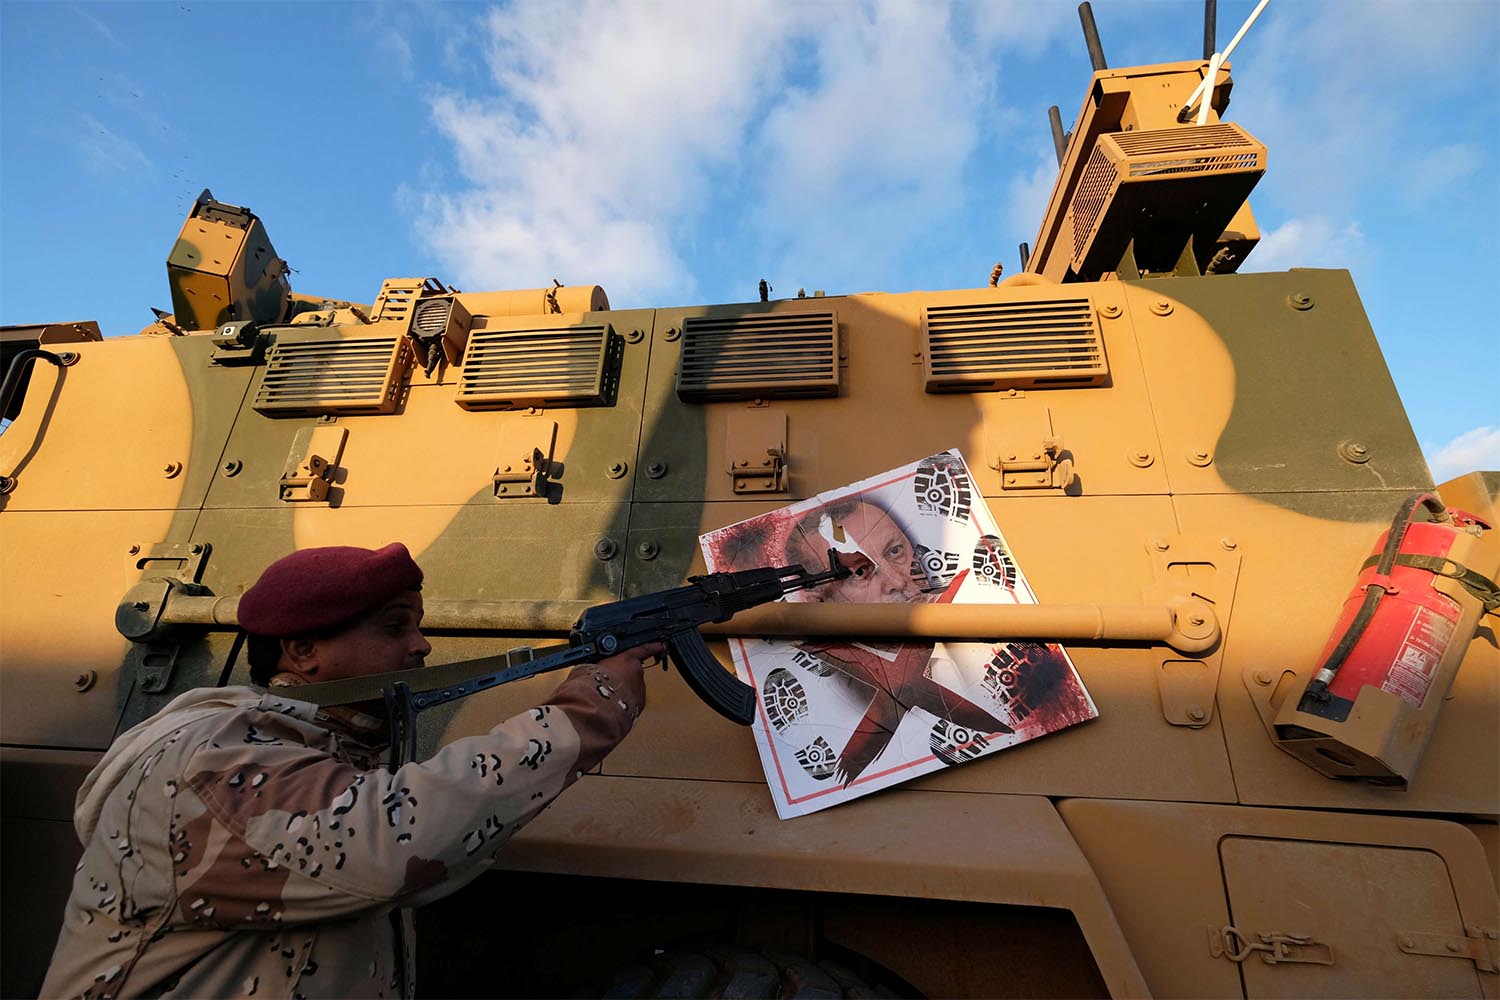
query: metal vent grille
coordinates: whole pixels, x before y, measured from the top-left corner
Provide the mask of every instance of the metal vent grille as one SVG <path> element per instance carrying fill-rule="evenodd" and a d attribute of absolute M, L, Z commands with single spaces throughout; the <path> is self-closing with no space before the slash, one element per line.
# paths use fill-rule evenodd
<path fill-rule="evenodd" d="M 415 304 L 427 296 L 451 294 L 452 290 L 436 278 L 394 278 L 384 281 L 373 308 L 373 320 L 378 321 L 405 323 L 411 315 Z"/>
<path fill-rule="evenodd" d="M 929 393 L 990 391 L 1027 387 L 1080 387 L 1104 384 L 1108 375 L 1108 366 L 1093 303 L 1086 297 L 1049 300 L 926 307 L 923 316 L 923 339 L 926 388 Z"/>
<path fill-rule="evenodd" d="M 1167 267 L 1180 256 L 1180 248 L 1167 247 L 1165 239 L 1156 239 L 1157 223 L 1170 219 L 1177 225 L 1219 234 L 1265 170 L 1266 147 L 1235 123 L 1210 126 L 1193 126 L 1136 132 L 1117 132 L 1099 136 L 1078 183 L 1070 214 L 1072 226 L 1073 269 L 1078 275 L 1093 274 L 1097 268 L 1113 269 L 1130 238 L 1135 240 L 1135 260 L 1149 259 L 1149 269 L 1160 269 L 1165 263 L 1152 254 L 1167 255 Z"/>
<path fill-rule="evenodd" d="M 537 406 L 554 407 L 576 407 L 609 404 L 613 395 L 623 344 L 608 325 L 593 324 L 580 326 L 471 331 L 465 351 L 456 399 L 460 406 L 470 409 L 511 409 Z"/>
<path fill-rule="evenodd" d="M 442 335 L 446 332 L 453 302 L 451 298 L 444 297 L 419 300 L 414 308 L 411 329 L 412 335 L 421 339 L 431 339 Z"/>
<path fill-rule="evenodd" d="M 1116 167 L 1109 159 L 1102 148 L 1096 145 L 1079 183 L 1072 209 L 1074 256 L 1080 255 L 1107 200 L 1117 176 Z"/>
<path fill-rule="evenodd" d="M 258 411 L 269 414 L 390 413 L 397 407 L 409 368 L 411 356 L 407 340 L 399 335 L 373 338 L 277 343 L 269 349 L 260 388 L 252 405 Z"/>
<path fill-rule="evenodd" d="M 753 314 L 725 317 L 691 317 L 684 320 L 676 391 L 681 399 L 694 402 L 735 399 L 835 396 L 839 388 L 838 326 L 835 312 Z"/>
<path fill-rule="evenodd" d="M 1230 124 L 1219 124 L 1154 130 L 1111 133 L 1110 137 L 1123 153 L 1128 156 L 1157 155 L 1241 144 L 1244 140 L 1244 131 Z"/>

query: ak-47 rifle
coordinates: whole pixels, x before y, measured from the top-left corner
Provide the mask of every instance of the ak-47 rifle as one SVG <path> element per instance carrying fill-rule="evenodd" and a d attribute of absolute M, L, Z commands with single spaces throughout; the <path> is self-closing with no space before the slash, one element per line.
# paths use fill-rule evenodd
<path fill-rule="evenodd" d="M 383 689 L 392 730 L 392 768 L 416 758 L 416 716 L 424 710 L 513 681 L 613 655 L 645 644 L 662 643 L 692 690 L 719 714 L 743 726 L 754 720 L 755 690 L 724 670 L 706 646 L 698 630 L 703 624 L 725 622 L 738 612 L 779 599 L 789 593 L 865 573 L 871 565 L 866 557 L 829 551 L 829 570 L 812 574 L 799 565 L 714 573 L 689 578 L 688 585 L 588 608 L 571 628 L 568 644 L 535 650 L 530 659 L 438 687 L 421 689 L 420 673 L 409 671 L 410 682 L 398 679 Z"/>

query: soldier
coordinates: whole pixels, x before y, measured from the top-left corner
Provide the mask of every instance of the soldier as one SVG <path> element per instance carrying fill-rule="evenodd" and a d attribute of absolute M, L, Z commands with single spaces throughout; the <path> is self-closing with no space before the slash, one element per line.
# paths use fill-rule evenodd
<path fill-rule="evenodd" d="M 80 788 L 74 820 L 85 848 L 42 994 L 99 998 L 138 996 L 412 996 L 414 986 L 407 908 L 452 893 L 490 867 L 501 844 L 626 736 L 646 702 L 642 662 L 662 652 L 652 645 L 575 668 L 544 704 L 500 724 L 485 735 L 454 741 L 429 760 L 388 773 L 377 765 L 386 729 L 381 703 L 322 709 L 296 699 L 296 685 L 419 667 L 431 648 L 421 634 L 423 574 L 402 544 L 375 550 L 341 547 L 302 550 L 273 563 L 239 601 L 240 623 L 248 631 L 252 681 L 267 686 L 192 690 L 117 740 Z"/>

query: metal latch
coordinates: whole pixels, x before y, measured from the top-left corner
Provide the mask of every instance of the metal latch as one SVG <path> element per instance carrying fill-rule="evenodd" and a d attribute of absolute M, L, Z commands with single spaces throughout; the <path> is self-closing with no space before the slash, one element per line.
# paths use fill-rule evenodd
<path fill-rule="evenodd" d="M 118 631 L 133 643 L 127 657 L 127 669 L 145 693 L 158 693 L 167 688 L 179 654 L 180 644 L 170 628 L 161 622 L 164 609 L 173 594 L 199 595 L 209 593 L 199 582 L 211 549 L 208 543 L 162 543 L 141 551 L 141 546 L 131 546 L 131 561 L 134 569 L 147 574 L 123 596 L 116 609 L 115 622 Z"/>
<path fill-rule="evenodd" d="M 1074 481 L 1073 456 L 1066 450 L 1062 436 L 1053 430 L 1050 408 L 1046 412 L 1046 433 L 1026 441 L 1017 437 L 1002 444 L 990 466 L 1001 472 L 1001 486 L 1006 489 L 1037 489 L 1066 488 Z"/>
<path fill-rule="evenodd" d="M 746 409 L 730 413 L 727 428 L 726 452 L 729 458 L 728 474 L 732 477 L 734 494 L 780 493 L 789 491 L 789 465 L 787 459 L 787 416 L 785 411 L 768 409 L 762 404 L 753 404 Z"/>
<path fill-rule="evenodd" d="M 513 433 L 503 450 L 512 457 L 502 457 L 493 474 L 494 496 L 498 498 L 546 496 L 552 464 L 551 458 L 555 445 L 557 426 L 555 421 L 527 419 L 518 424 L 527 438 L 522 442 L 515 442 Z"/>
<path fill-rule="evenodd" d="M 1493 928 L 1471 928 L 1466 935 L 1449 935 L 1408 932 L 1400 933 L 1397 938 L 1398 946 L 1403 953 L 1418 955 L 1472 960 L 1480 971 L 1492 973 L 1500 972 L 1500 950 L 1496 950 L 1500 933 Z"/>
<path fill-rule="evenodd" d="M 279 496 L 283 502 L 326 502 L 335 472 L 341 459 L 348 433 L 346 429 L 326 423 L 300 429 L 293 441 L 284 471 L 279 481 Z"/>
<path fill-rule="evenodd" d="M 1235 963 L 1244 962 L 1250 955 L 1258 953 L 1265 964 L 1303 964 L 1334 965 L 1331 946 L 1313 940 L 1310 936 L 1278 932 L 1262 932 L 1251 935 L 1227 924 L 1221 927 L 1208 927 L 1210 955 L 1215 958 L 1223 957 Z"/>

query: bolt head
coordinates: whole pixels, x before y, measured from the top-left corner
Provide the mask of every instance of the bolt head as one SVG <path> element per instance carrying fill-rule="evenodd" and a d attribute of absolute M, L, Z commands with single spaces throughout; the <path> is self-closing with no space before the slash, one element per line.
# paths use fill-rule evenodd
<path fill-rule="evenodd" d="M 1188 708 L 1186 713 L 1189 718 L 1194 721 L 1203 721 L 1206 717 L 1206 712 L 1201 706 L 1193 705 Z"/>
<path fill-rule="evenodd" d="M 133 555 L 138 554 L 141 550 L 141 546 L 133 544 L 128 549 L 129 554 Z"/>
<path fill-rule="evenodd" d="M 1226 536 L 1220 539 L 1220 546 L 1227 551 L 1234 551 L 1237 547 L 1236 539 Z"/>
<path fill-rule="evenodd" d="M 1255 682 L 1262 686 L 1268 686 L 1272 683 L 1273 678 L 1270 672 L 1264 670 L 1255 672 L 1254 677 Z"/>
<path fill-rule="evenodd" d="M 1151 547 L 1158 552 L 1164 552 L 1170 550 L 1170 543 L 1161 538 L 1152 538 L 1150 542 Z"/>
<path fill-rule="evenodd" d="M 1206 623 L 1206 618 L 1200 614 L 1194 614 L 1189 616 L 1188 621 L 1191 626 L 1200 627 Z"/>
<path fill-rule="evenodd" d="M 1399 942 L 1402 948 L 1411 948 L 1415 946 L 1414 939 L 1409 936 L 1402 936 Z"/>

